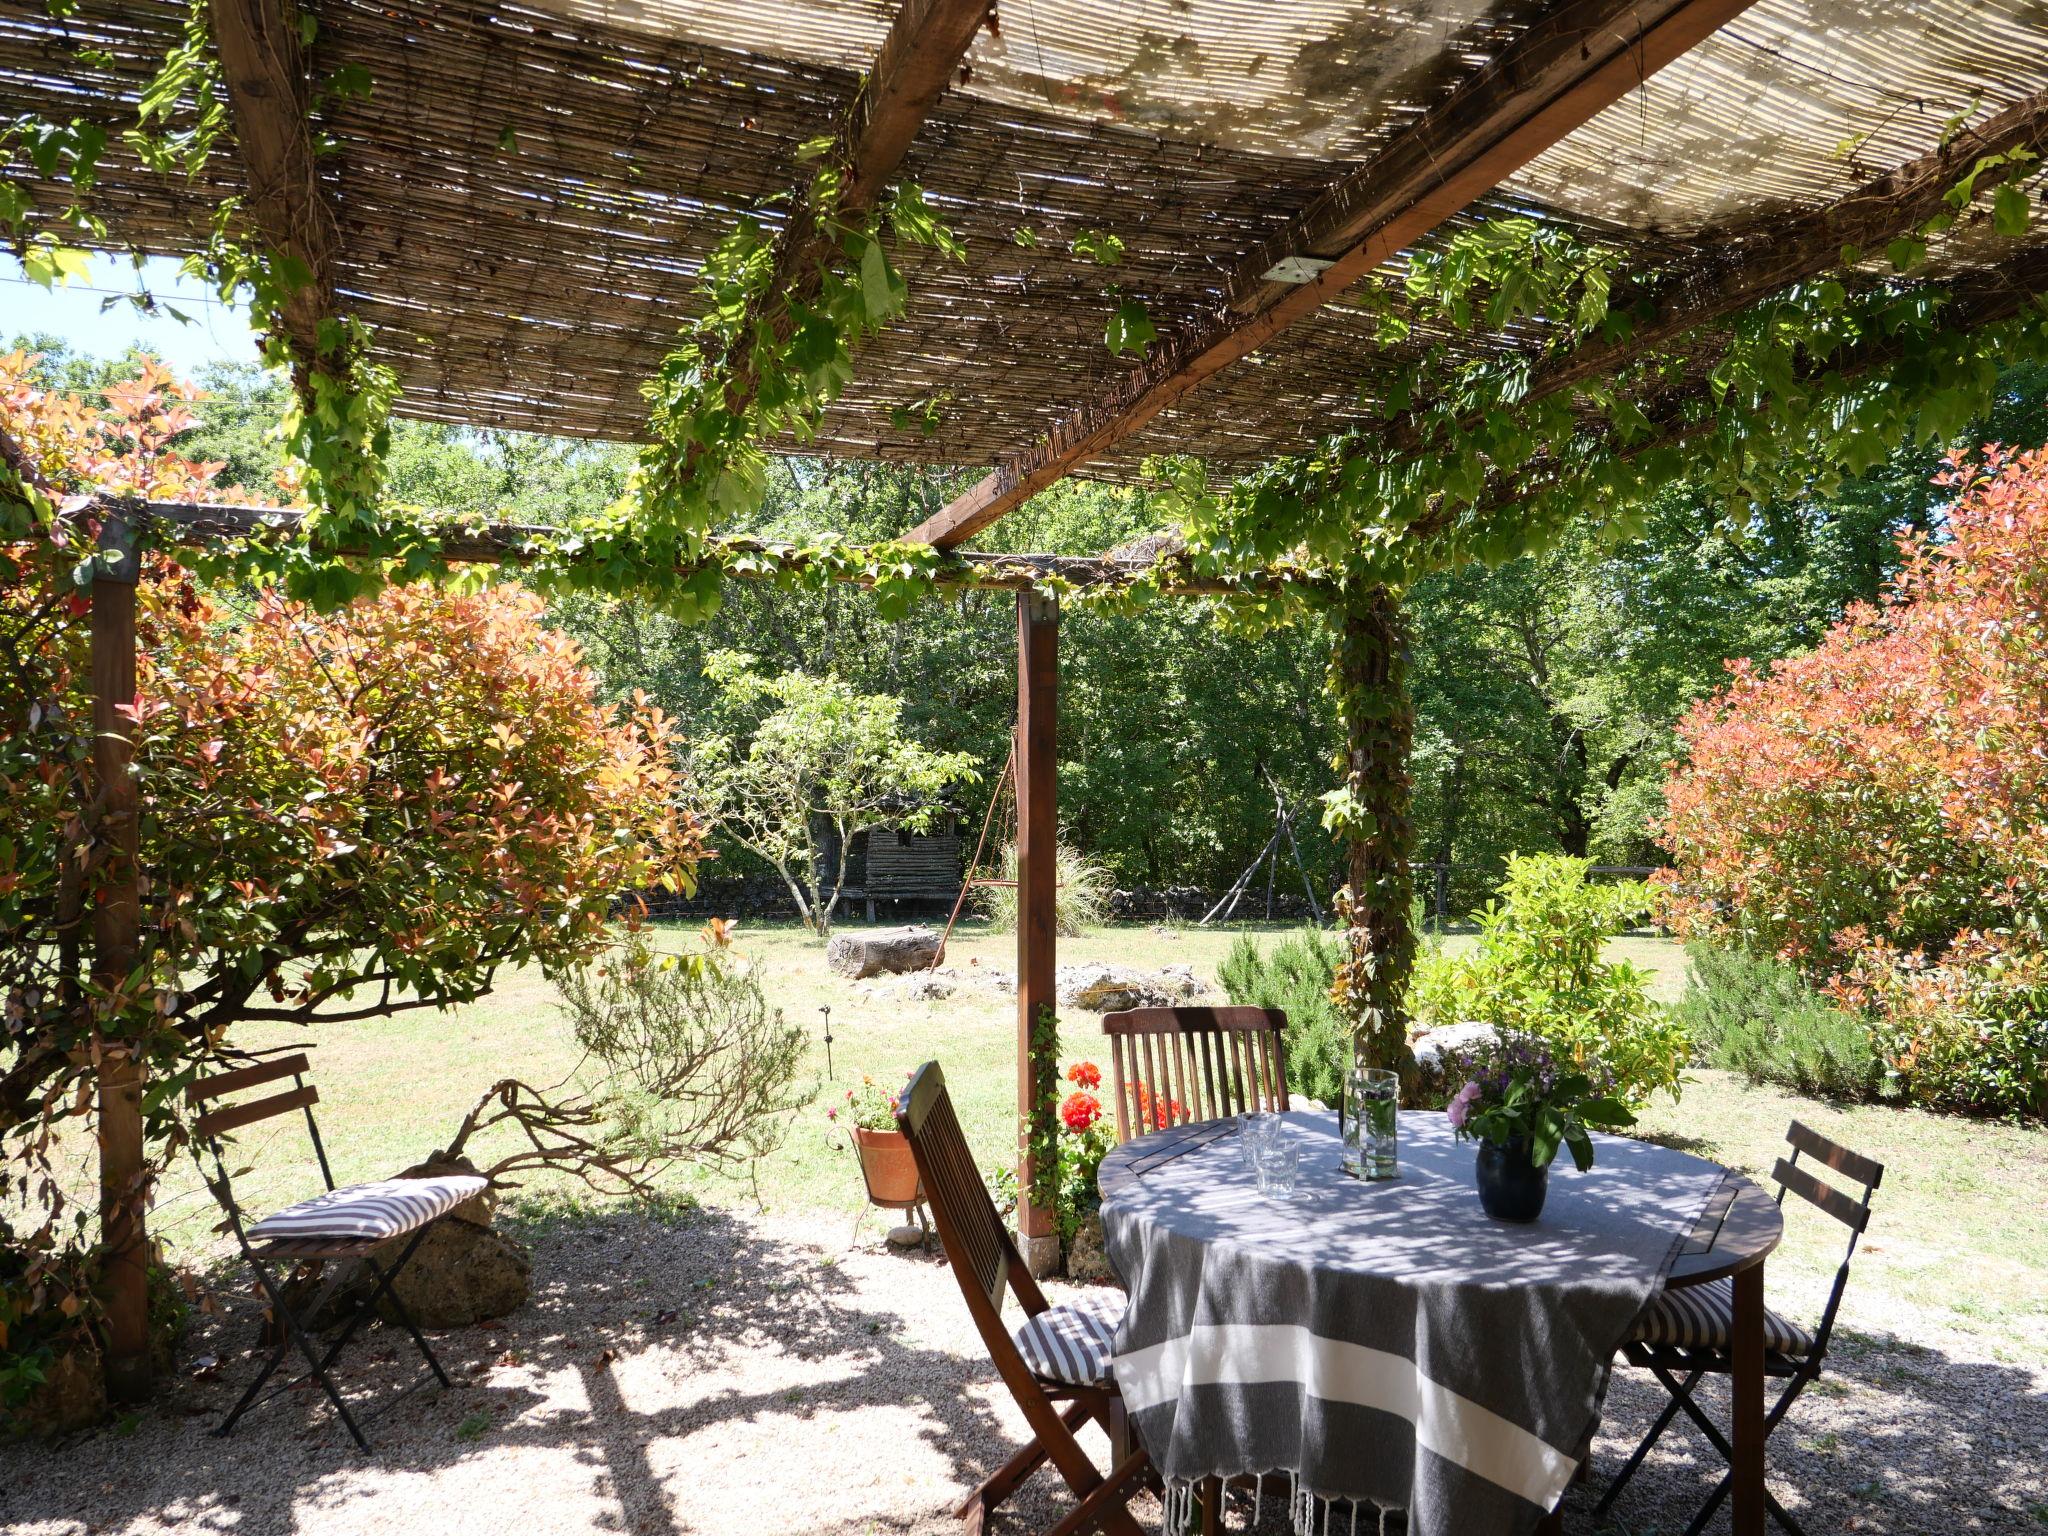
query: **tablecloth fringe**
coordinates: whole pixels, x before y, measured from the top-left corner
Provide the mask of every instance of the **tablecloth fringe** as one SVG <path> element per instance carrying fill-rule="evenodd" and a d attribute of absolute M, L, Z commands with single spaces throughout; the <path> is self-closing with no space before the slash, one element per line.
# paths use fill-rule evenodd
<path fill-rule="evenodd" d="M 1376 1536 L 1386 1536 L 1386 1519 L 1392 1510 L 1361 1499 L 1321 1496 L 1302 1486 L 1298 1472 L 1289 1471 L 1288 1514 L 1293 1536 L 1338 1536 L 1345 1528 L 1337 1522 L 1337 1505 L 1346 1506 L 1349 1515 L 1348 1536 L 1359 1536 L 1361 1507 L 1376 1518 Z M 1195 1528 L 1198 1480 L 1168 1480 L 1162 1504 L 1161 1536 L 1183 1536 Z M 1256 1529 L 1262 1513 L 1264 1477 L 1254 1479 L 1254 1507 L 1251 1525 Z"/>

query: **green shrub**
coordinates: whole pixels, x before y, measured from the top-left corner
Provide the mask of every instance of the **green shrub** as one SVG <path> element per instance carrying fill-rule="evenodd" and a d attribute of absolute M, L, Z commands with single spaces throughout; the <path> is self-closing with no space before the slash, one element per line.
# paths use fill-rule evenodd
<path fill-rule="evenodd" d="M 1614 1091 L 1631 1104 L 1641 1104 L 1659 1087 L 1675 1094 L 1690 1049 L 1685 1028 L 1647 995 L 1648 974 L 1636 966 L 1603 958 L 1604 941 L 1631 925 L 1648 901 L 1640 883 L 1599 885 L 1588 882 L 1588 861 L 1560 856 L 1512 856 L 1497 901 L 1480 913 L 1478 946 L 1465 954 L 1426 953 L 1418 963 L 1412 999 L 1418 1021 L 1433 1027 L 1472 1020 L 1543 1040 L 1557 1057 L 1583 1070 L 1605 1069 L 1614 1079 Z"/>
<path fill-rule="evenodd" d="M 1321 929 L 1303 928 L 1262 953 L 1257 940 L 1249 933 L 1239 933 L 1218 970 L 1219 981 L 1234 1004 L 1283 1010 L 1287 1016 L 1285 1039 L 1289 1090 L 1328 1105 L 1336 1105 L 1352 1055 L 1349 1031 L 1330 998 L 1330 990 L 1342 953 L 1339 941 Z"/>
<path fill-rule="evenodd" d="M 1835 1006 L 1809 986 L 1797 970 L 1770 957 L 1696 942 L 1687 947 L 1691 984 L 1675 1011 L 1710 1065 L 1741 1073 L 1752 1082 L 1775 1081 L 1807 1094 L 1852 1099 L 1873 1097 L 1884 1082 L 1885 1072 L 1862 1019 Z"/>
<path fill-rule="evenodd" d="M 1101 925 L 1106 919 L 1114 882 L 1105 866 L 1062 841 L 1056 849 L 1056 890 L 1055 905 L 1057 929 L 1060 936 L 1077 937 L 1087 928 Z M 1018 863 L 1015 843 L 1004 849 L 1001 878 L 1009 884 L 981 887 L 980 906 L 996 931 L 1014 931 L 1016 924 Z"/>

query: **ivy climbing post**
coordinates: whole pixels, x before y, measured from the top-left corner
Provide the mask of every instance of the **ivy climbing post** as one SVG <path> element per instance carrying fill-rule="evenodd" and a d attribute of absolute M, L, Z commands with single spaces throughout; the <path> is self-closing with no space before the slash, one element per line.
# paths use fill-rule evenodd
<path fill-rule="evenodd" d="M 1060 1259 L 1055 1217 L 1057 1166 L 1055 1113 L 1058 1083 L 1056 1004 L 1056 733 L 1058 608 L 1055 599 L 1027 591 L 1018 596 L 1018 687 L 1015 782 L 1018 820 L 1017 895 L 1018 1106 L 1020 1125 L 1017 1230 L 1025 1262 L 1034 1275 L 1050 1274 Z"/>
<path fill-rule="evenodd" d="M 138 790 L 133 774 L 133 715 L 136 696 L 136 588 L 138 565 L 133 526 L 125 512 L 112 508 L 104 517 L 90 599 L 90 654 L 93 688 L 94 859 L 99 866 L 94 884 L 92 981 L 95 1007 L 108 1025 L 132 1011 L 131 989 L 140 954 Z M 151 1383 L 148 1318 L 146 1207 L 148 1196 L 139 1047 L 116 1028 L 96 1030 L 92 1040 L 96 1071 L 107 1388 L 115 1402 L 137 1402 L 147 1397 Z"/>
<path fill-rule="evenodd" d="M 1346 930 L 1346 955 L 1335 980 L 1334 997 L 1352 1026 L 1355 1056 L 1362 1065 L 1401 1068 L 1407 1056 L 1408 1013 L 1406 1000 L 1417 949 L 1413 912 L 1413 827 L 1409 760 L 1414 736 L 1414 712 L 1407 685 L 1407 636 L 1399 598 L 1391 588 L 1378 584 L 1351 598 L 1341 613 L 1330 678 L 1345 733 L 1341 789 L 1329 799 L 1327 821 L 1345 843 L 1347 883 L 1338 900 Z"/>

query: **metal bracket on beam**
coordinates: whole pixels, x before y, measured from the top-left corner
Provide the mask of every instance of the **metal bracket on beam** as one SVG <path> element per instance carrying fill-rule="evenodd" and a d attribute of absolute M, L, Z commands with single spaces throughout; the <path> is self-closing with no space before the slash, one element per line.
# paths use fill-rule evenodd
<path fill-rule="evenodd" d="M 1296 255 L 1282 258 L 1260 275 L 1263 281 L 1279 283 L 1298 284 L 1309 282 L 1333 265 L 1333 261 L 1313 257 Z"/>

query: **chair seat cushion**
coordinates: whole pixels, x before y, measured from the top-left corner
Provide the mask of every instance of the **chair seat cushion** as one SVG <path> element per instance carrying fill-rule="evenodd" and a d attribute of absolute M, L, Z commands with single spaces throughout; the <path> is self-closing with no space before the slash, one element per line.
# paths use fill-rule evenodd
<path fill-rule="evenodd" d="M 1093 1387 L 1108 1384 L 1116 1331 L 1126 1308 L 1126 1298 L 1121 1292 L 1106 1292 L 1066 1304 L 1053 1306 L 1022 1323 L 1012 1337 L 1029 1368 L 1043 1380 L 1072 1386 Z"/>
<path fill-rule="evenodd" d="M 384 1239 L 416 1230 L 484 1190 L 488 1182 L 483 1177 L 462 1175 L 414 1179 L 395 1179 L 343 1187 L 293 1205 L 261 1220 L 248 1230 L 251 1240 Z"/>
<path fill-rule="evenodd" d="M 1661 1292 L 1636 1325 L 1630 1341 L 1693 1348 L 1727 1349 L 1731 1343 L 1733 1321 L 1732 1280 L 1723 1280 Z M 1800 1357 L 1813 1353 L 1813 1334 L 1766 1308 L 1764 1320 L 1765 1348 L 1786 1355 Z"/>

